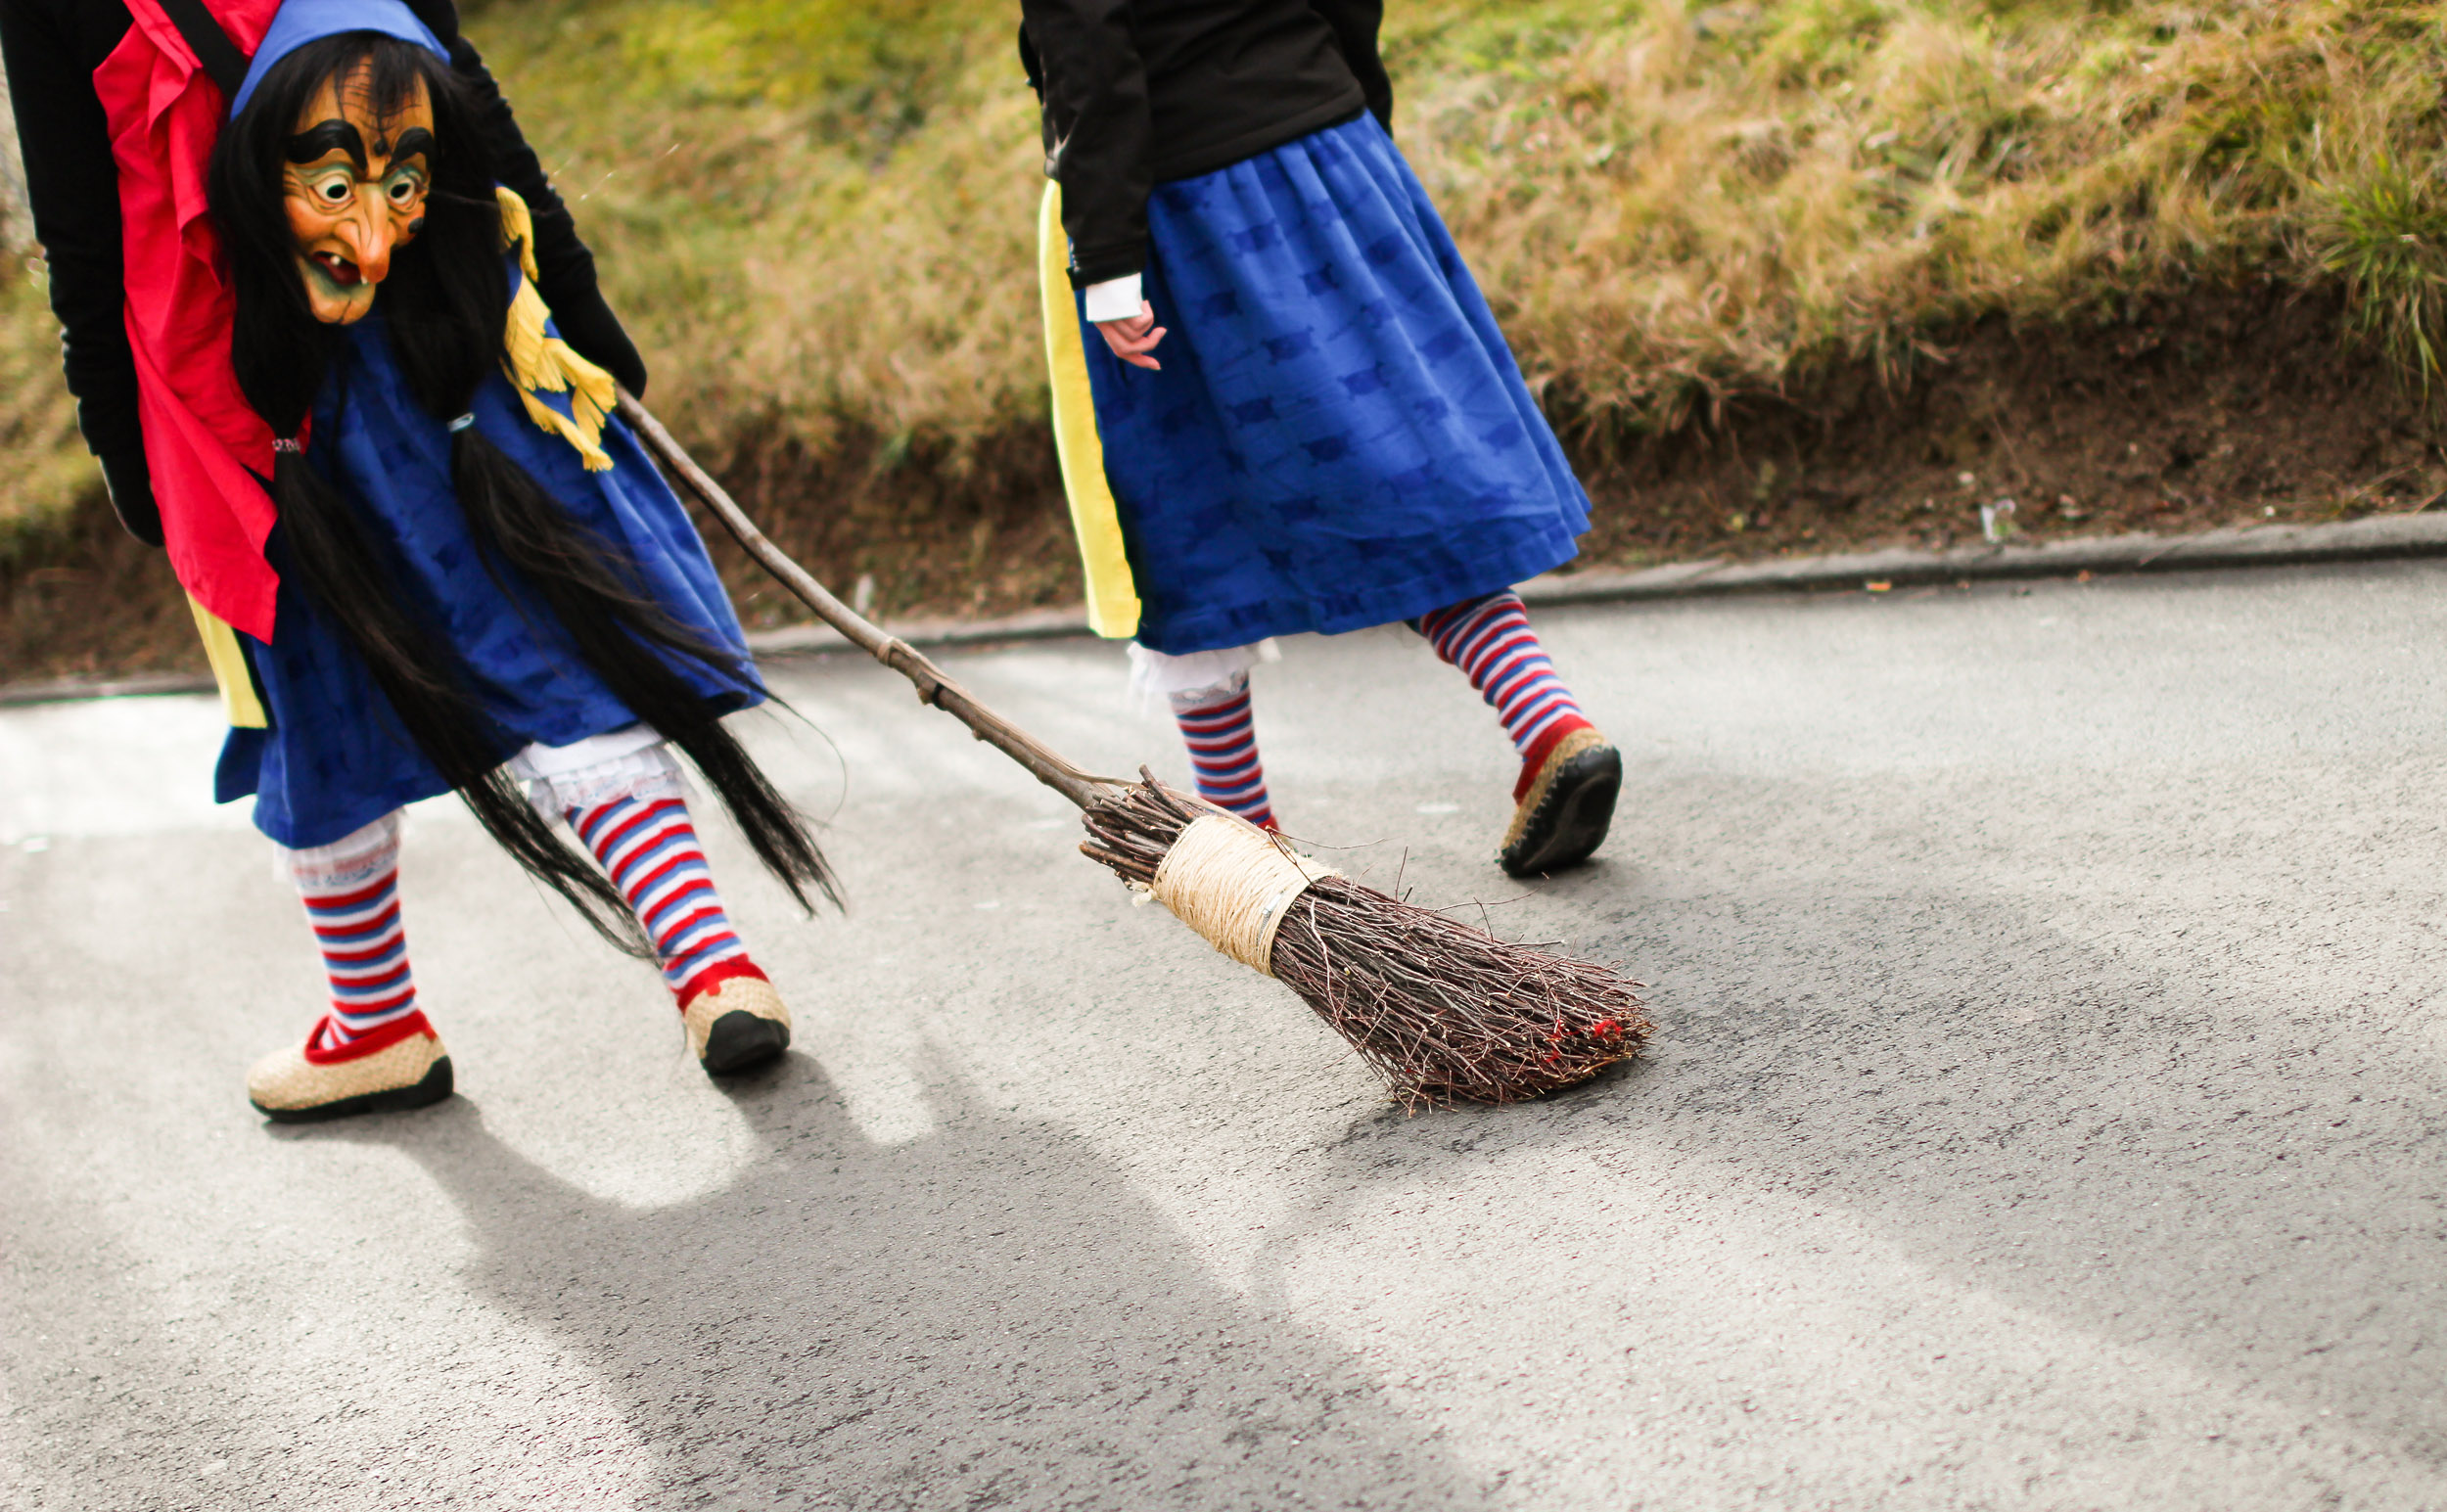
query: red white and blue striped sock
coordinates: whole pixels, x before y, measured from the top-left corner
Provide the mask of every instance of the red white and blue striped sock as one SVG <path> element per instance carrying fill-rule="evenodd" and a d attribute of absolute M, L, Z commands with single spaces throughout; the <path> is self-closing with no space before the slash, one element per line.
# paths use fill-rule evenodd
<path fill-rule="evenodd" d="M 1426 616 L 1415 624 L 1441 659 L 1463 670 L 1488 704 L 1493 707 L 1525 764 L 1515 794 L 1516 802 L 1553 748 L 1572 732 L 1592 725 L 1560 680 L 1527 620 L 1525 607 L 1516 594 L 1508 590 L 1458 603 Z"/>
<path fill-rule="evenodd" d="M 653 943 L 664 978 L 683 1008 L 696 996 L 735 977 L 766 980 L 728 922 L 686 808 L 679 798 L 626 798 L 567 811 L 567 819 L 629 902 Z"/>
<path fill-rule="evenodd" d="M 1266 829 L 1275 828 L 1254 732 L 1252 707 L 1246 672 L 1217 687 L 1170 694 L 1168 698 L 1188 749 L 1197 790 L 1207 801 Z"/>
<path fill-rule="evenodd" d="M 397 897 L 397 842 L 394 833 L 386 845 L 376 848 L 341 881 L 315 875 L 302 866 L 295 871 L 330 982 L 331 1008 L 325 1039 L 336 1049 L 372 1037 L 387 1043 L 407 1033 L 407 1020 L 421 1021 Z"/>

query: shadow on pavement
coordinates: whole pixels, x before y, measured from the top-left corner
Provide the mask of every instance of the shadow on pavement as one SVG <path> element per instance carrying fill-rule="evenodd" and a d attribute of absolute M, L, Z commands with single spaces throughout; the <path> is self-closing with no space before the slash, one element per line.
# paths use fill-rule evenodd
<path fill-rule="evenodd" d="M 1281 1506 L 1401 1508 L 1480 1507 L 1488 1493 L 1426 1428 L 1393 1414 L 1370 1378 L 1334 1346 L 1270 1322 L 1214 1280 L 1120 1170 L 1080 1140 L 981 1108 L 951 1077 L 936 1077 L 936 1132 L 904 1145 L 878 1146 L 857 1130 L 818 1065 L 795 1053 L 775 1072 L 732 1091 L 764 1150 L 734 1184 L 694 1202 L 643 1211 L 589 1197 L 510 1150 L 464 1099 L 410 1117 L 329 1126 L 306 1136 L 387 1143 L 413 1157 L 457 1203 L 480 1250 L 466 1284 L 584 1357 L 660 1461 L 652 1506 L 748 1508 Z"/>
<path fill-rule="evenodd" d="M 2307 1420 L 2326 1415 L 2420 1463 L 2447 1467 L 2447 1331 L 2437 1299 L 2447 1254 L 2447 1189 L 2436 1155 L 2447 1123 L 2447 1077 L 2428 1048 L 2364 1008 L 2282 996 L 2237 938 L 2154 941 L 2125 954 L 2088 944 L 2019 905 L 1934 888 L 1746 890 L 1641 898 L 1588 873 L 1547 885 L 1592 914 L 1590 954 L 1626 956 L 1661 985 L 1655 1057 L 1622 1075 L 1525 1107 L 1357 1120 L 1270 1239 L 1255 1296 L 1269 1299 L 1310 1236 L 1350 1227 L 1375 1188 L 1440 1190 L 1514 1153 L 1539 1154 L 1564 1142 L 1629 1174 L 1671 1168 L 1684 1182 L 1725 1171 L 1729 1188 L 1842 1210 L 1932 1273 L 2115 1344 L 2177 1355 L 2240 1391 L 2273 1396 Z"/>

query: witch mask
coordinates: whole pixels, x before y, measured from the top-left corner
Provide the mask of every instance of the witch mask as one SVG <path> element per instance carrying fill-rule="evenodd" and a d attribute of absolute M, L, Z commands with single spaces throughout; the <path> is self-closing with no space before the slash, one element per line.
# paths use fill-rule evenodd
<path fill-rule="evenodd" d="M 368 313 L 395 251 L 409 245 L 423 229 L 436 142 L 433 107 L 421 81 L 409 96 L 383 112 L 368 70 L 362 68 L 325 81 L 298 116 L 286 145 L 284 204 L 305 293 L 315 318 L 328 324 L 350 325 Z"/>

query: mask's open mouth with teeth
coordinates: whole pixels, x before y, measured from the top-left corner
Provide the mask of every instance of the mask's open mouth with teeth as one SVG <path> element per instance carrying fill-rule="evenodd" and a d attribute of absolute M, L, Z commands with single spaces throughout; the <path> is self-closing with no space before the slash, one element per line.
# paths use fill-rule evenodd
<path fill-rule="evenodd" d="M 357 287 L 362 281 L 358 266 L 348 259 L 327 252 L 316 252 L 309 254 L 309 260 L 335 285 L 345 288 Z"/>

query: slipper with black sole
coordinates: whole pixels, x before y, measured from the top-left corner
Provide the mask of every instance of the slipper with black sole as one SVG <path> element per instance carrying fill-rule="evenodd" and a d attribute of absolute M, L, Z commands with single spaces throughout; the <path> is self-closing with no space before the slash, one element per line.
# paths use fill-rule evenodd
<path fill-rule="evenodd" d="M 770 983 L 760 977 L 741 976 L 729 979 L 691 999 L 682 1014 L 692 1051 L 709 1076 L 730 1076 L 753 1070 L 781 1056 L 791 1041 L 791 1021 L 788 1011 Z"/>
<path fill-rule="evenodd" d="M 1498 861 L 1508 875 L 1525 878 L 1559 871 L 1585 861 L 1606 839 L 1622 780 L 1621 755 L 1593 727 L 1575 731 L 1550 752 L 1521 797 Z"/>
<path fill-rule="evenodd" d="M 339 1043 L 327 1021 L 318 1024 L 303 1045 L 280 1051 L 259 1061 L 249 1073 L 248 1088 L 251 1105 L 274 1123 L 306 1123 L 372 1113 L 413 1110 L 447 1099 L 454 1091 L 453 1069 L 446 1051 L 420 1013 L 348 1043 Z"/>

